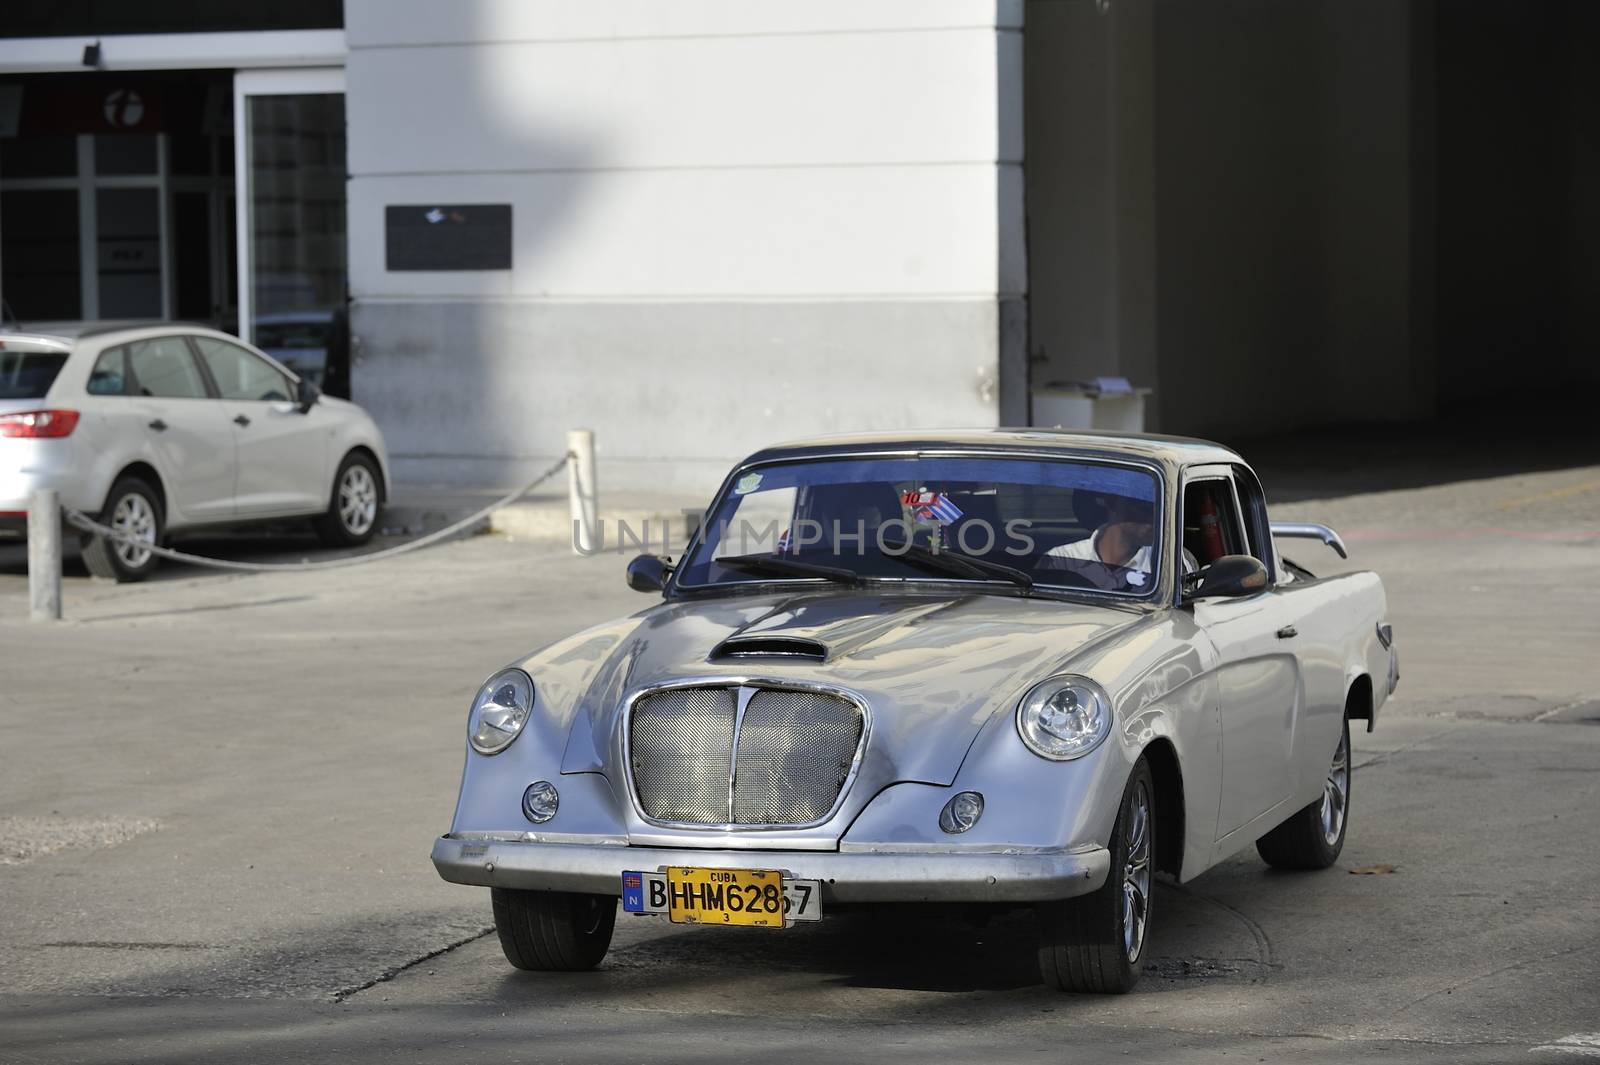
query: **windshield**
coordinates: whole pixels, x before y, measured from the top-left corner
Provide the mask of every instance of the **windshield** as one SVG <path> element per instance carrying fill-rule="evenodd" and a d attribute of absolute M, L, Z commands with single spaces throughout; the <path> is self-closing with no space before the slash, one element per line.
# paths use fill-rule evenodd
<path fill-rule="evenodd" d="M 1154 594 L 1159 574 L 1160 485 L 1152 470 L 1103 463 L 1020 458 L 927 456 L 799 461 L 765 465 L 739 475 L 709 515 L 704 533 L 678 572 L 677 586 L 684 589 L 776 581 L 967 581 L 1026 591 L 1033 587 L 1062 587 L 1141 597 Z"/>
<path fill-rule="evenodd" d="M 0 399 L 43 399 L 68 358 L 65 353 L 0 350 Z"/>

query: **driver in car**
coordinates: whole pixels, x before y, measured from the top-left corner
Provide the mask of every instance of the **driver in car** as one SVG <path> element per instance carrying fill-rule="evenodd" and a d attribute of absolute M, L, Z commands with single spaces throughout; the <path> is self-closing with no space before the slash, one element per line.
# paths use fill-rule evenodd
<path fill-rule="evenodd" d="M 1142 589 L 1147 586 L 1152 569 L 1154 507 L 1152 503 L 1119 495 L 1104 494 L 1091 496 L 1095 507 L 1104 513 L 1104 519 L 1089 536 L 1050 549 L 1039 559 L 1039 569 L 1072 569 L 1101 588 L 1109 590 Z M 1197 566 L 1191 554 L 1185 549 L 1183 553 L 1183 572 L 1193 572 Z"/>

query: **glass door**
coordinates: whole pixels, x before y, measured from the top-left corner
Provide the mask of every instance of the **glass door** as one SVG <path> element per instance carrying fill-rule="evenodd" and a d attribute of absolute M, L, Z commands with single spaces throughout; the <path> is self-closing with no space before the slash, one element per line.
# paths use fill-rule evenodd
<path fill-rule="evenodd" d="M 346 311 L 346 139 L 343 69 L 240 71 L 235 79 L 239 335 L 335 395 L 347 394 L 348 329 Z"/>

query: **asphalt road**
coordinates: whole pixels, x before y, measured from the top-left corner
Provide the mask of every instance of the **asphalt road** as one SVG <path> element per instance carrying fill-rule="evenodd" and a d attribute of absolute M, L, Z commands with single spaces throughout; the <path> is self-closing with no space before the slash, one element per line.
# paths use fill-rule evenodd
<path fill-rule="evenodd" d="M 1104 999 L 1046 993 L 1032 969 L 1031 918 L 1024 912 L 977 925 L 960 913 L 836 914 L 812 928 L 780 932 L 677 928 L 657 919 L 623 919 L 609 959 L 595 974 L 517 974 L 499 956 L 484 891 L 439 882 L 426 858 L 454 803 L 467 702 L 483 676 L 542 642 L 648 602 L 624 589 L 618 557 L 586 558 L 486 537 L 335 574 L 227 576 L 180 571 L 141 587 L 67 579 L 67 623 L 29 625 L 24 578 L 0 565 L 0 1062 L 522 1061 L 563 1062 L 807 1060 L 1568 1061 L 1600 1053 L 1600 562 L 1600 468 L 1586 466 L 1291 504 L 1277 516 L 1329 519 L 1348 535 L 1356 563 L 1384 574 L 1403 655 L 1403 686 L 1372 734 L 1357 733 L 1352 826 L 1339 866 L 1320 874 L 1278 874 L 1246 853 L 1186 885 L 1158 888 L 1150 968 L 1134 995 Z M 1337 562 L 1317 545 L 1295 541 L 1286 550 L 1316 570 Z"/>

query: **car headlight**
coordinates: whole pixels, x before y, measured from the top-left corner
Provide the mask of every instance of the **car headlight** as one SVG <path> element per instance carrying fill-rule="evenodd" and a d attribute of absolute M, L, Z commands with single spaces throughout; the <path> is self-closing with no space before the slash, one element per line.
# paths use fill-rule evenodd
<path fill-rule="evenodd" d="M 521 732 L 531 712 L 534 694 L 533 683 L 527 674 L 519 669 L 507 669 L 493 676 L 478 692 L 469 721 L 469 740 L 474 750 L 486 755 L 496 754 L 511 744 Z"/>
<path fill-rule="evenodd" d="M 1020 736 L 1029 749 L 1045 759 L 1064 761 L 1080 757 L 1092 751 L 1110 733 L 1113 717 L 1110 699 L 1102 687 L 1087 678 L 1075 676 L 1063 676 L 1049 679 L 1034 686 L 1022 699 L 1017 710 L 1017 725 Z"/>

